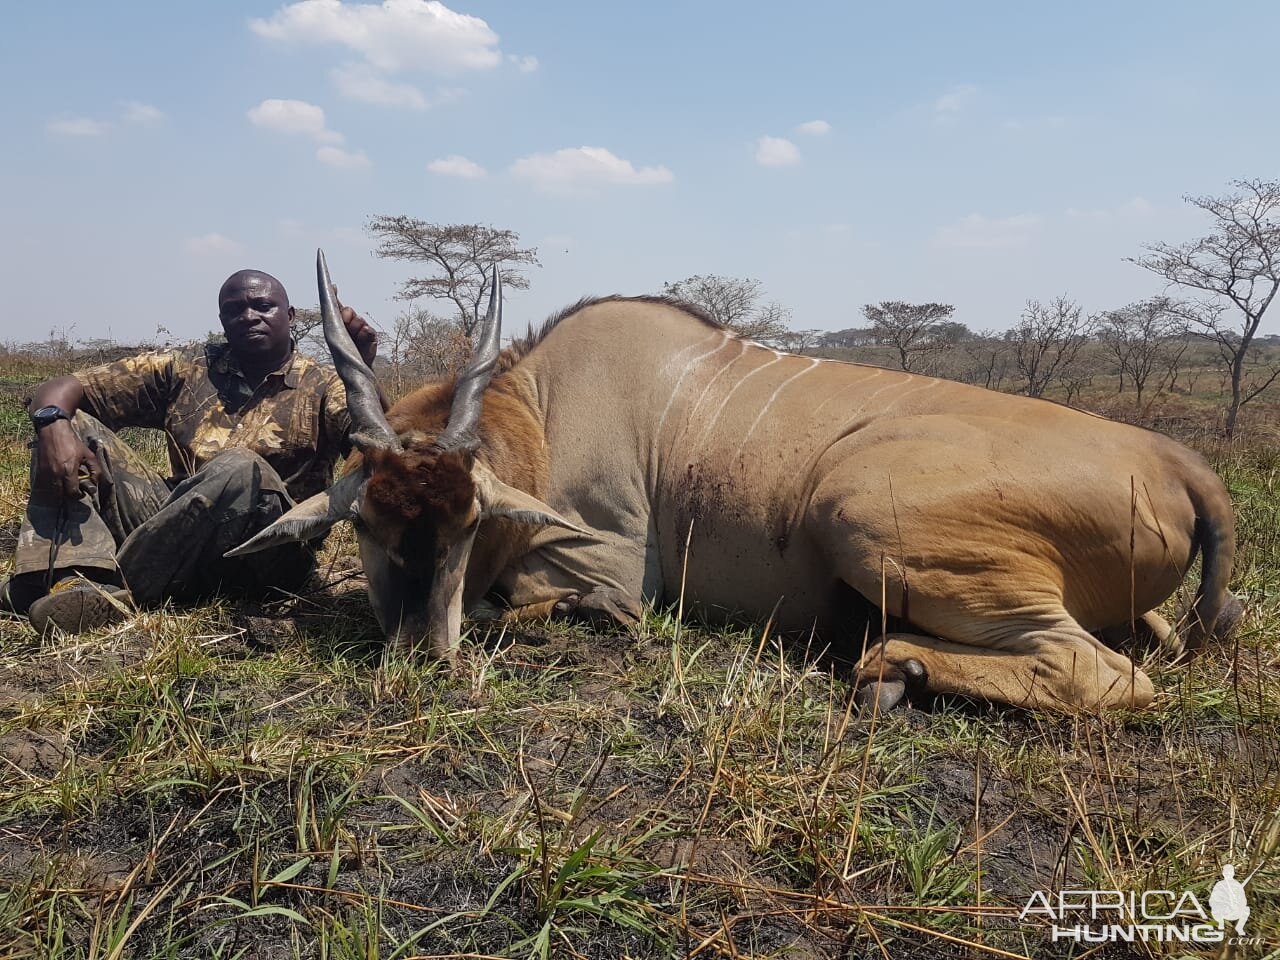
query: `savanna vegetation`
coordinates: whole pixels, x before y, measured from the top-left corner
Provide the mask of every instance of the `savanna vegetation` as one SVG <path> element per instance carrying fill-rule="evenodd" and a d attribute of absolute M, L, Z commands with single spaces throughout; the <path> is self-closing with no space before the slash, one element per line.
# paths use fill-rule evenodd
<path fill-rule="evenodd" d="M 1142 663 L 1159 691 L 1151 710 L 1098 717 L 1038 714 L 965 702 L 917 702 L 882 716 L 855 708 L 845 649 L 823 650 L 811 637 L 776 638 L 765 623 L 713 630 L 682 622 L 679 606 L 651 610 L 632 632 L 553 625 L 471 631 L 456 669 L 384 658 L 349 531 L 337 531 L 325 545 L 320 573 L 304 592 L 251 606 L 164 607 L 83 637 L 38 636 L 18 618 L 0 621 L 0 956 L 37 958 L 784 957 L 916 958 L 1183 957 L 1196 952 L 1181 942 L 1090 945 L 1052 940 L 1044 916 L 1018 917 L 1033 890 L 1191 890 L 1203 903 L 1226 861 L 1248 879 L 1250 946 L 1223 946 L 1216 956 L 1280 957 L 1280 397 L 1266 389 L 1238 407 L 1226 440 L 1221 356 L 1206 339 L 1163 329 L 1156 340 L 1179 355 L 1173 384 L 1109 345 L 1102 319 L 1079 348 L 1097 368 L 1070 401 L 1171 431 L 1206 455 L 1232 490 L 1239 543 L 1233 587 L 1248 609 L 1234 640 L 1176 667 L 1154 652 Z M 131 349 L 97 344 L 90 356 L 59 342 L 0 352 L 0 554 L 10 557 L 26 496 L 29 426 L 19 400 L 34 382 Z M 946 351 L 905 351 L 882 339 L 827 349 L 863 349 L 887 365 L 968 356 L 962 335 Z M 161 462 L 162 439 L 139 431 L 131 439 Z M 1070 317 L 1073 305 L 1049 302 L 1039 320 Z M 886 302 L 868 320 L 888 322 L 907 305 Z M 414 380 L 393 362 L 380 371 L 391 384 Z M 1067 384 L 1053 379 L 1041 393 L 1065 401 Z M 936 303 L 927 313 L 936 325 L 951 319 Z M 987 344 L 1016 357 L 1003 334 Z M 1254 362 L 1266 362 L 1268 345 L 1254 341 Z M 1139 308 L 1115 323 L 1151 320 Z"/>

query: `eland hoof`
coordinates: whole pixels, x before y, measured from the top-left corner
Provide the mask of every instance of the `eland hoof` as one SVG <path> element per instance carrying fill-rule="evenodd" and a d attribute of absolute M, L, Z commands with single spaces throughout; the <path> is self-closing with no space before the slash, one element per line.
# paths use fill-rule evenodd
<path fill-rule="evenodd" d="M 872 681 L 858 688 L 855 694 L 855 702 L 861 707 L 874 707 L 878 704 L 878 712 L 885 712 L 896 706 L 904 697 L 906 690 L 906 682 L 899 680 L 885 680 L 880 682 Z"/>
<path fill-rule="evenodd" d="M 910 658 L 898 663 L 885 663 L 882 676 L 879 669 L 865 669 L 861 675 L 866 679 L 858 687 L 854 695 L 855 701 L 861 708 L 877 704 L 880 712 L 890 710 L 899 704 L 909 690 L 924 690 L 927 679 L 927 670 L 919 660 Z"/>
<path fill-rule="evenodd" d="M 572 595 L 555 603 L 552 611 L 555 616 L 568 616 L 574 613 L 580 602 L 580 597 L 576 595 Z"/>

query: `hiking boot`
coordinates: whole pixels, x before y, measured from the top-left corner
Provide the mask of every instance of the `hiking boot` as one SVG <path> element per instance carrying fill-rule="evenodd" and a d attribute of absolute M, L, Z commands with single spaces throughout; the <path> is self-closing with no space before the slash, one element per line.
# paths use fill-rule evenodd
<path fill-rule="evenodd" d="M 37 574 L 21 574 L 10 577 L 0 584 L 0 611 L 26 616 L 31 605 L 45 593 L 45 576 Z"/>
<path fill-rule="evenodd" d="M 132 614 L 132 602 L 129 592 L 121 587 L 99 584 L 80 576 L 69 576 L 57 582 L 48 593 L 31 604 L 28 615 L 33 628 L 39 633 L 45 633 L 51 624 L 65 633 L 72 634 L 95 629 L 124 620 Z"/>

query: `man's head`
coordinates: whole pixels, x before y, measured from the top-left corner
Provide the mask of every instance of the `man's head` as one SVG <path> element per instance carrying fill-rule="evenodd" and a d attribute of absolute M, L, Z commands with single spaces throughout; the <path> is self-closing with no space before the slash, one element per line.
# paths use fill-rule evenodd
<path fill-rule="evenodd" d="M 1235 871 L 1234 870 L 1234 865 L 1230 864 L 1225 864 L 1222 868 L 1223 876 L 1225 879 L 1230 880 L 1234 878 Z"/>
<path fill-rule="evenodd" d="M 295 314 L 283 285 L 274 277 L 262 271 L 245 269 L 232 274 L 220 288 L 218 299 L 220 320 L 230 346 L 239 358 L 260 364 L 265 361 L 282 360 L 289 352 L 291 333 L 290 322 Z"/>

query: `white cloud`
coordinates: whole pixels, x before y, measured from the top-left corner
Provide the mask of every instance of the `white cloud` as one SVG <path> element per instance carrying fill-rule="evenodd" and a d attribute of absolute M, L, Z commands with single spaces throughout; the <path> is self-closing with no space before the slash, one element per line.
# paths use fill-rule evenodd
<path fill-rule="evenodd" d="M 534 154 L 515 161 L 511 167 L 512 176 L 532 182 L 541 189 L 561 192 L 604 185 L 645 185 L 671 182 L 675 177 L 668 168 L 661 166 L 635 168 L 630 162 L 615 155 L 605 148 L 584 146 L 577 148 L 565 148 L 549 154 Z"/>
<path fill-rule="evenodd" d="M 309 136 L 322 143 L 341 143 L 344 139 L 342 135 L 327 128 L 324 111 L 321 107 L 303 101 L 287 99 L 266 99 L 247 112 L 248 119 L 256 126 L 289 134 L 301 134 Z"/>
<path fill-rule="evenodd" d="M 525 73 L 535 72 L 539 66 L 539 62 L 536 56 L 518 56 L 513 54 L 508 56 L 508 60 L 514 64 L 520 72 Z"/>
<path fill-rule="evenodd" d="M 390 81 L 366 64 L 360 63 L 343 64 L 330 72 L 330 77 L 340 95 L 350 100 L 383 106 L 404 107 L 415 110 L 425 110 L 428 105 L 427 99 L 417 88 L 410 84 Z"/>
<path fill-rule="evenodd" d="M 341 133 L 328 128 L 323 109 L 316 105 L 297 100 L 267 99 L 248 111 L 246 116 L 255 126 L 288 134 L 303 135 L 322 145 L 316 150 L 316 158 L 327 165 L 340 169 L 359 169 L 371 165 L 368 156 L 361 150 L 348 150 L 341 147 L 345 139 Z"/>
<path fill-rule="evenodd" d="M 463 156 L 457 154 L 434 160 L 428 164 L 428 171 L 441 175 L 457 177 L 467 179 L 475 179 L 484 177 L 487 173 L 480 165 Z"/>
<path fill-rule="evenodd" d="M 365 168 L 370 166 L 370 160 L 362 150 L 350 151 L 334 146 L 323 146 L 318 149 L 316 155 L 318 160 L 334 168 L 348 170 Z"/>
<path fill-rule="evenodd" d="M 119 124 L 139 126 L 153 126 L 164 120 L 165 116 L 159 109 L 151 105 L 135 101 L 125 101 L 120 104 L 119 121 L 103 120 L 87 117 L 68 117 L 51 119 L 46 124 L 46 130 L 52 134 L 71 137 L 99 137 L 114 131 Z"/>
<path fill-rule="evenodd" d="M 799 163 L 801 159 L 800 153 L 796 145 L 787 139 L 768 136 L 763 136 L 757 140 L 756 145 L 755 158 L 757 163 L 763 166 L 774 167 L 795 165 Z"/>
<path fill-rule="evenodd" d="M 1022 246 L 1026 244 L 1034 227 L 1040 222 L 1038 217 L 1028 214 L 1021 214 L 1003 218 L 988 218 L 978 214 L 971 214 L 956 223 L 940 227 L 935 231 L 934 242 L 937 246 L 961 249 L 990 249 Z"/>
<path fill-rule="evenodd" d="M 830 124 L 824 120 L 818 119 L 799 124 L 796 128 L 796 132 L 801 134 L 813 136 L 822 136 L 828 134 L 832 129 Z"/>
<path fill-rule="evenodd" d="M 455 12 L 436 0 L 385 0 L 381 3 L 345 3 L 340 0 L 303 0 L 285 5 L 268 19 L 253 18 L 249 29 L 263 38 L 301 44 L 338 44 L 360 53 L 372 66 L 385 71 L 416 70 L 448 74 L 496 67 L 501 61 L 497 36 L 483 19 Z"/>
<path fill-rule="evenodd" d="M 188 254 L 199 256 L 206 256 L 229 255 L 241 252 L 243 248 L 241 244 L 219 233 L 212 232 L 203 235 L 186 239 L 183 245 Z"/>
<path fill-rule="evenodd" d="M 149 126 L 162 122 L 165 118 L 164 113 L 154 106 L 136 101 L 128 101 L 123 104 L 124 110 L 123 121 L 129 124 Z"/>
<path fill-rule="evenodd" d="M 962 84 L 951 87 L 934 102 L 934 114 L 940 118 L 953 118 L 972 104 L 978 95 L 978 88 L 971 84 Z"/>
<path fill-rule="evenodd" d="M 62 136 L 81 137 L 95 137 L 102 136 L 110 130 L 112 125 L 108 122 L 85 117 L 52 119 L 46 123 L 46 130 L 50 133 Z"/>

